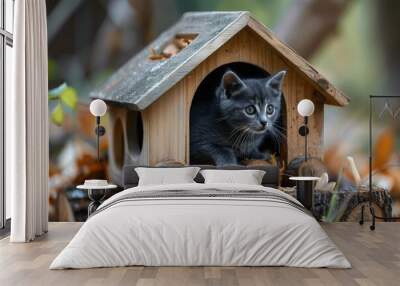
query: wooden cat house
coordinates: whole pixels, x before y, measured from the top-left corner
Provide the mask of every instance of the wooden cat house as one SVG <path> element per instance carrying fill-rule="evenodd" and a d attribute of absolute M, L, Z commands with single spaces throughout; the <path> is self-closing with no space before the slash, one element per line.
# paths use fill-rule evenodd
<path fill-rule="evenodd" d="M 324 104 L 343 106 L 348 105 L 349 99 L 331 84 L 308 63 L 273 35 L 271 31 L 252 17 L 249 12 L 196 12 L 186 14 L 173 26 L 162 34 L 117 71 L 96 90 L 92 93 L 90 97 L 103 99 L 109 105 L 110 127 L 107 131 L 109 138 L 109 152 L 110 172 L 114 181 L 121 182 L 121 170 L 125 164 L 135 164 L 154 165 L 163 161 L 178 161 L 190 164 L 190 114 L 192 101 L 196 95 L 196 91 L 212 72 L 222 67 L 226 68 L 243 65 L 248 69 L 261 70 L 268 74 L 283 70 L 287 71 L 283 86 L 284 108 L 283 122 L 286 132 L 286 139 L 281 145 L 281 159 L 287 162 L 304 154 L 304 138 L 298 134 L 298 128 L 303 124 L 303 118 L 298 115 L 296 107 L 299 101 L 306 98 L 311 99 L 315 105 L 315 111 L 309 122 L 310 131 L 309 138 L 309 155 L 321 157 L 324 123 Z"/>

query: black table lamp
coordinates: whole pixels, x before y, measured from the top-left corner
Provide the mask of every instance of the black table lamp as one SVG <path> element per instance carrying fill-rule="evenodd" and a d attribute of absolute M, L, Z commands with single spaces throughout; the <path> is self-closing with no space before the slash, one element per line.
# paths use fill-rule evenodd
<path fill-rule="evenodd" d="M 312 115 L 314 111 L 314 105 L 312 101 L 308 99 L 303 99 L 298 103 L 297 108 L 298 113 L 303 117 L 304 117 L 304 125 L 302 125 L 299 129 L 299 133 L 300 135 L 305 137 L 305 153 L 304 151 L 305 161 L 309 160 L 308 159 L 307 142 L 307 135 L 309 134 L 308 121 L 308 117 Z"/>
<path fill-rule="evenodd" d="M 90 107 L 90 111 L 92 115 L 96 117 L 96 124 L 95 133 L 97 136 L 97 157 L 99 162 L 100 160 L 100 150 L 99 141 L 100 137 L 104 135 L 106 131 L 104 127 L 100 125 L 100 117 L 105 115 L 106 111 L 107 111 L 107 107 L 106 103 L 102 100 L 98 99 L 91 101 Z"/>
<path fill-rule="evenodd" d="M 314 196 L 313 191 L 314 185 L 314 181 L 319 180 L 319 177 L 307 176 L 301 173 L 301 176 L 296 177 L 292 177 L 289 179 L 297 181 L 296 182 L 297 199 L 308 209 L 313 212 L 314 203 L 313 200 Z M 304 117 L 304 123 L 299 129 L 299 134 L 305 138 L 305 151 L 304 149 L 305 164 L 308 160 L 307 137 L 309 133 L 308 122 L 308 117 L 312 115 L 314 111 L 314 105 L 312 101 L 308 99 L 304 99 L 299 102 L 297 106 L 297 110 L 300 116 Z"/>

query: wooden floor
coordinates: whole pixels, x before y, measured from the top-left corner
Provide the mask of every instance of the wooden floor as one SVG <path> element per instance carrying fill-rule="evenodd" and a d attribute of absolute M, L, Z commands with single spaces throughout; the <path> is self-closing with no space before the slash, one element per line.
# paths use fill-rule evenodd
<path fill-rule="evenodd" d="M 171 286 L 188 285 L 225 285 L 229 286 L 240 285 L 335 285 L 400 285 L 400 223 L 379 223 L 375 232 L 369 231 L 368 225 L 360 226 L 354 223 L 324 224 L 324 228 L 351 262 L 354 268 L 348 270 L 332 269 L 312 269 L 277 267 L 133 267 L 78 270 L 48 270 L 48 266 L 81 226 L 81 223 L 50 223 L 50 229 L 48 234 L 34 242 L 27 244 L 10 244 L 7 237 L 0 241 L 0 286 L 30 285 L 74 286 L 87 285 L 138 285 L 142 286 L 163 285 Z"/>

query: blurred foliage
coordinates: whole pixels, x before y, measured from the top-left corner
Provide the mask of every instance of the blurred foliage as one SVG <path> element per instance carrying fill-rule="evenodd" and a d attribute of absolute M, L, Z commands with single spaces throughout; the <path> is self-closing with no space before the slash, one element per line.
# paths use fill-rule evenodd
<path fill-rule="evenodd" d="M 48 78 L 50 82 L 55 80 L 57 78 L 58 70 L 57 64 L 56 60 L 49 58 L 48 61 Z"/>
<path fill-rule="evenodd" d="M 351 98 L 350 105 L 344 109 L 326 106 L 325 130 L 337 129 L 341 132 L 346 129 L 358 134 L 354 128 L 356 126 L 365 131 L 363 124 L 367 122 L 368 106 L 367 95 L 372 94 L 385 94 L 385 67 L 380 57 L 381 51 L 376 39 L 375 34 L 377 23 L 374 12 L 376 2 L 372 0 L 365 0 L 361 1 L 354 1 L 340 21 L 340 25 L 335 35 L 324 44 L 311 59 L 311 63 L 335 85 Z M 80 102 L 90 102 L 89 94 L 98 84 L 114 72 L 115 68 L 107 67 L 100 69 L 92 69 L 89 59 L 95 48 L 92 42 L 83 41 L 84 30 L 75 27 L 70 23 L 79 22 L 84 19 L 87 27 L 92 26 L 91 34 L 101 35 L 101 24 L 94 27 L 98 14 L 84 14 L 89 12 L 83 10 L 84 4 L 76 14 L 82 14 L 81 18 L 75 15 L 62 32 L 68 31 L 68 41 L 65 41 L 66 36 L 60 37 L 59 47 L 56 43 L 50 46 L 49 53 L 49 86 L 57 86 L 65 80 L 77 90 Z M 296 0 L 250 0 L 246 1 L 238 0 L 168 0 L 170 11 L 154 12 L 164 6 L 153 3 L 153 14 L 161 16 L 152 18 L 152 22 L 160 22 L 165 25 L 159 32 L 163 31 L 177 19 L 173 19 L 187 11 L 240 10 L 248 10 L 259 20 L 272 30 L 289 10 L 290 5 L 295 5 Z M 106 5 L 111 2 L 107 0 L 99 0 L 99 8 L 107 10 L 110 6 Z M 333 143 L 334 139 L 332 133 L 326 132 L 325 143 Z M 346 132 L 346 136 L 340 136 L 348 141 L 354 141 L 353 135 Z M 358 142 L 365 150 L 367 141 L 363 136 Z M 158 18 L 170 19 L 168 23 Z M 298 27 L 299 31 L 302 31 L 302 27 Z M 70 50 L 66 50 L 67 45 Z"/>
<path fill-rule="evenodd" d="M 355 1 L 340 22 L 340 26 L 335 36 L 328 41 L 325 46 L 321 48 L 312 60 L 312 62 L 320 72 L 327 76 L 327 78 L 345 92 L 345 94 L 351 97 L 351 101 L 347 111 L 349 114 L 355 112 L 363 114 L 365 116 L 368 112 L 368 94 L 382 94 L 385 88 L 384 83 L 382 62 L 379 55 L 379 49 L 374 38 L 373 33 L 375 23 L 373 13 L 373 7 L 370 0 L 365 1 Z"/>
<path fill-rule="evenodd" d="M 178 1 L 178 7 L 182 11 L 178 11 L 181 13 L 192 10 L 197 10 L 210 11 L 214 10 L 219 11 L 250 11 L 257 19 L 261 21 L 266 25 L 270 27 L 274 26 L 291 3 L 291 0 L 271 0 L 267 1 L 263 0 L 249 0 L 245 1 L 239 0 L 222 0 L 218 1 L 212 0 L 198 0 L 194 1 Z"/>
<path fill-rule="evenodd" d="M 64 83 L 59 86 L 49 91 L 49 101 L 57 101 L 56 105 L 53 109 L 51 115 L 51 119 L 54 124 L 60 126 L 64 123 L 64 118 L 65 108 L 69 108 L 71 110 L 75 110 L 77 105 L 78 99 L 77 92 L 74 88 L 70 87 L 65 83 Z"/>
<path fill-rule="evenodd" d="M 372 11 L 373 7 L 372 0 L 365 0 L 361 1 L 354 1 L 341 21 L 337 34 L 326 43 L 311 60 L 312 64 L 333 83 L 347 94 L 352 100 L 347 112 L 349 113 L 360 112 L 365 114 L 367 103 L 366 96 L 371 93 L 383 93 L 385 80 L 380 78 L 383 69 L 375 39 L 373 37 L 373 28 L 376 24 Z M 238 0 L 177 0 L 169 2 L 174 4 L 170 9 L 176 9 L 176 15 L 189 11 L 213 11 L 246 10 L 251 12 L 254 16 L 272 30 L 294 2 L 293 0 L 250 0 L 246 1 Z M 49 81 L 59 83 L 59 79 L 66 80 L 76 88 L 83 101 L 89 101 L 89 94 L 98 82 L 110 75 L 115 70 L 98 70 L 87 72 L 84 66 L 78 68 L 76 65 L 71 64 L 73 57 L 69 54 L 57 54 L 55 58 L 49 60 Z M 75 53 L 87 51 L 89 47 L 79 48 Z M 110 1 L 100 1 L 104 7 Z M 63 69 L 57 68 L 61 66 L 65 67 Z M 332 122 L 337 125 L 337 120 Z M 154 18 L 155 22 L 160 20 Z M 64 64 L 68 63 L 68 67 Z M 164 27 L 163 30 L 169 27 Z"/>
<path fill-rule="evenodd" d="M 223 11 L 230 10 L 246 10 L 251 12 L 258 20 L 262 22 L 267 26 L 271 28 L 277 23 L 281 16 L 292 2 L 291 0 L 275 0 L 271 1 L 259 0 L 249 0 L 244 3 L 240 0 L 223 0 L 221 1 L 216 1 L 217 5 L 215 10 L 219 10 Z M 248 6 L 245 9 L 244 6 Z"/>

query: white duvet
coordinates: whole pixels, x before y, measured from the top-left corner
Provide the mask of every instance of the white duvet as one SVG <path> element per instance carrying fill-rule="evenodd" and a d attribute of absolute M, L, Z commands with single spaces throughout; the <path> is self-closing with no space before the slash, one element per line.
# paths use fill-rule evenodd
<path fill-rule="evenodd" d="M 195 197 L 177 198 L 157 198 L 116 202 L 120 198 L 134 192 L 177 190 L 201 190 L 212 188 L 220 190 L 261 190 L 294 201 L 291 197 L 278 190 L 261 186 L 230 184 L 181 184 L 177 185 L 150 186 L 131 188 L 115 195 L 103 203 L 99 209 L 104 209 L 91 217 L 81 228 L 74 238 L 50 265 L 50 269 L 106 267 L 135 265 L 156 266 L 280 266 L 350 268 L 350 264 L 313 217 L 288 204 L 254 198 L 199 198 Z"/>

